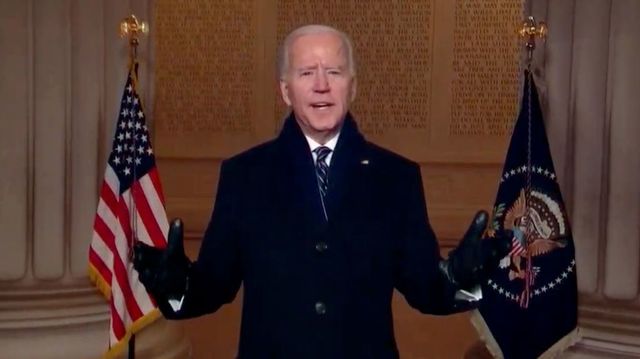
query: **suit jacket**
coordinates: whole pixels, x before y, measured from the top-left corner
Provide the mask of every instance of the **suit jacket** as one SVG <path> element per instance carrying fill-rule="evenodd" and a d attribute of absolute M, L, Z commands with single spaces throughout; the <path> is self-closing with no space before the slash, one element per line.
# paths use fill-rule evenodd
<path fill-rule="evenodd" d="M 242 282 L 244 287 L 241 331 L 238 356 L 242 358 L 398 358 L 394 337 L 391 304 L 394 287 L 400 291 L 410 305 L 424 313 L 445 314 L 458 310 L 453 303 L 454 289 L 447 286 L 438 269 L 439 247 L 429 225 L 419 167 L 415 163 L 366 141 L 359 132 L 353 119 L 347 115 L 329 169 L 329 189 L 325 200 L 328 222 L 324 216 L 311 152 L 304 136 L 292 115 L 287 119 L 279 137 L 223 162 L 214 209 L 197 261 L 193 264 L 183 307 L 173 318 L 186 318 L 216 311 L 222 304 L 232 302 Z"/>

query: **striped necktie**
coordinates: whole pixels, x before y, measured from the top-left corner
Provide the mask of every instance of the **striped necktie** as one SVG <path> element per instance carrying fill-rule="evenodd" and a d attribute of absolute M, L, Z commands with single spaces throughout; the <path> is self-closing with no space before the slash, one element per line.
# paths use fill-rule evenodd
<path fill-rule="evenodd" d="M 326 195 L 328 188 L 328 173 L 329 167 L 326 161 L 327 156 L 331 153 L 331 149 L 325 146 L 320 146 L 315 149 L 314 152 L 317 156 L 315 168 L 319 187 L 322 198 L 324 199 Z"/>

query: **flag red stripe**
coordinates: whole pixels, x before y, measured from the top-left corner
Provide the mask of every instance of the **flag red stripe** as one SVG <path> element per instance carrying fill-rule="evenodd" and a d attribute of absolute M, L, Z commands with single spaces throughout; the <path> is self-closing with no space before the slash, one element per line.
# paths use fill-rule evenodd
<path fill-rule="evenodd" d="M 113 254 L 113 271 L 120 288 L 121 288 L 125 301 L 127 309 L 133 320 L 137 319 L 143 315 L 138 305 L 131 289 L 125 265 L 123 263 L 115 243 L 115 236 L 114 236 L 101 218 L 97 215 L 95 222 L 95 230 L 103 239 Z"/>
<path fill-rule="evenodd" d="M 115 337 L 119 340 L 125 336 L 126 332 L 122 318 L 119 315 L 115 307 L 114 303 L 114 299 L 113 295 L 110 302 L 111 310 L 111 326 L 113 330 Z"/>
<path fill-rule="evenodd" d="M 525 251 L 520 242 L 516 237 L 513 237 L 511 241 L 512 243 L 512 248 L 509 254 L 511 256 L 523 254 Z"/>
<path fill-rule="evenodd" d="M 104 280 L 111 286 L 112 280 L 112 274 L 106 265 L 93 249 L 90 246 L 89 251 L 89 261 L 96 269 Z"/>
<path fill-rule="evenodd" d="M 162 187 L 156 167 L 153 167 L 148 173 L 148 175 L 150 179 L 154 186 L 156 192 L 159 198 L 162 203 L 165 203 L 165 200 Z"/>
<path fill-rule="evenodd" d="M 100 193 L 100 197 L 105 203 L 111 211 L 111 212 L 115 213 L 116 212 L 118 200 L 117 199 L 116 194 L 114 194 L 109 186 L 106 181 L 103 181 Z"/>
<path fill-rule="evenodd" d="M 98 235 L 112 252 L 114 251 L 115 245 L 114 241 L 116 237 L 100 216 L 96 216 L 94 222 L 94 229 Z"/>
<path fill-rule="evenodd" d="M 510 255 L 519 255 L 525 253 L 525 250 L 521 247 L 518 244 L 518 246 L 511 249 Z"/>
<path fill-rule="evenodd" d="M 158 225 L 158 223 L 151 209 L 141 186 L 139 182 L 135 182 L 132 186 L 132 190 L 137 211 L 138 211 L 150 237 L 155 247 L 162 248 L 166 246 L 164 234 Z"/>
<path fill-rule="evenodd" d="M 126 204 L 125 200 L 128 200 L 124 196 L 120 196 L 116 213 L 117 218 L 124 234 L 127 240 L 127 246 L 130 247 L 132 239 L 132 233 L 131 224 L 129 221 L 129 210 Z"/>

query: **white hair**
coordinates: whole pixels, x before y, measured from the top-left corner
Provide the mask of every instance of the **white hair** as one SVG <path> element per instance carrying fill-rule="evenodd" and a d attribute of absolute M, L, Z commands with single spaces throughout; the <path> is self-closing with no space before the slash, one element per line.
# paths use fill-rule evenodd
<path fill-rule="evenodd" d="M 356 66 L 353 53 L 354 53 L 352 43 L 348 35 L 338 29 L 325 25 L 311 24 L 313 25 L 306 25 L 296 28 L 287 35 L 278 51 L 277 66 L 278 64 L 278 78 L 282 80 L 284 78 L 289 66 L 289 49 L 292 43 L 298 38 L 307 35 L 323 34 L 328 33 L 336 34 L 341 40 L 346 51 L 346 57 L 348 69 L 352 76 L 355 76 L 356 70 Z"/>

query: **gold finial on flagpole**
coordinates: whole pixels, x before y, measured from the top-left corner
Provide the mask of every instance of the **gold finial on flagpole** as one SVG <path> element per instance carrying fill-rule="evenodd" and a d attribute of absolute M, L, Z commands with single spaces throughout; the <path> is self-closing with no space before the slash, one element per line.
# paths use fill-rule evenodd
<path fill-rule="evenodd" d="M 541 21 L 537 23 L 533 16 L 529 16 L 523 23 L 519 31 L 520 36 L 525 39 L 525 46 L 527 50 L 528 54 L 527 61 L 528 66 L 530 65 L 532 58 L 533 52 L 536 47 L 536 37 L 540 38 L 544 41 L 546 37 L 548 29 L 546 23 Z"/>
<path fill-rule="evenodd" d="M 132 62 L 135 62 L 137 59 L 137 47 L 139 43 L 139 35 L 144 34 L 146 35 L 149 31 L 149 27 L 148 23 L 144 22 L 140 22 L 135 15 L 131 14 L 123 20 L 120 24 L 120 38 L 128 37 L 130 46 L 131 53 L 130 54 Z"/>

